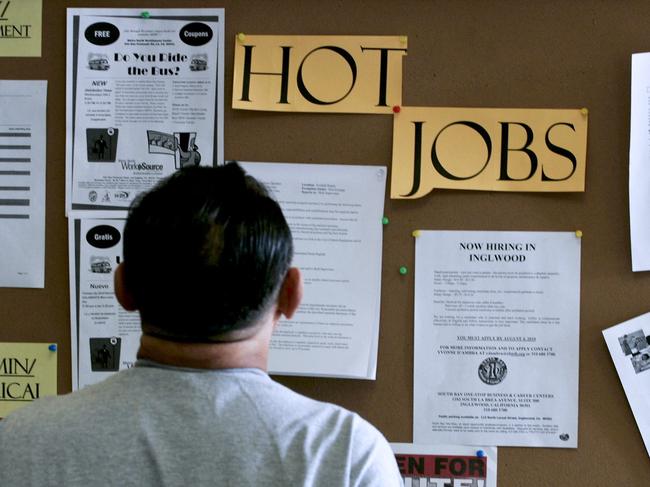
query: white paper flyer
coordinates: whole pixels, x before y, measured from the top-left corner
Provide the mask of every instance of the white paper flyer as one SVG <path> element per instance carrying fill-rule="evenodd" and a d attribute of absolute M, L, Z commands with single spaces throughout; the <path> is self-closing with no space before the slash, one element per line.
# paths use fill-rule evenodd
<path fill-rule="evenodd" d="M 73 390 L 101 381 L 116 371 L 131 367 L 135 360 L 141 333 L 139 313 L 125 311 L 118 302 L 114 294 L 113 273 L 122 259 L 122 234 L 126 216 L 124 212 L 108 214 L 104 212 L 70 212 L 69 217 L 69 244 L 71 327 Z"/>
<path fill-rule="evenodd" d="M 649 222 L 650 208 L 650 121 L 648 114 L 650 107 L 650 53 L 632 54 L 630 121 L 629 172 L 629 195 L 632 271 L 643 271 L 650 270 L 650 226 Z"/>
<path fill-rule="evenodd" d="M 305 283 L 304 299 L 293 319 L 280 322 L 273 336 L 269 360 L 269 372 L 279 374 L 374 379 L 376 374 L 379 326 L 383 203 L 385 194 L 386 168 L 375 166 L 349 166 L 310 164 L 241 163 L 245 170 L 265 184 L 284 212 L 294 239 L 294 266 L 300 267 Z M 135 361 L 140 335 L 139 313 L 122 310 L 114 295 L 113 272 L 122 259 L 122 233 L 126 217 L 125 212 L 71 211 L 69 220 L 73 385 L 75 389 L 101 380 L 115 371 L 130 367 Z"/>
<path fill-rule="evenodd" d="M 182 167 L 197 165 L 215 165 L 223 163 L 223 85 L 224 9 L 155 9 L 144 12 L 140 9 L 68 9 L 67 44 L 66 185 L 67 209 L 125 209 L 137 194 L 152 187 L 157 181 Z"/>
<path fill-rule="evenodd" d="M 0 287 L 44 288 L 45 230 L 46 114 L 47 81 L 16 81 L 0 80 Z"/>
<path fill-rule="evenodd" d="M 516 232 L 422 231 L 416 239 L 414 387 L 414 442 L 431 444 L 442 443 L 507 446 L 577 447 L 580 283 L 580 239 L 572 232 Z"/>
<path fill-rule="evenodd" d="M 602 331 L 603 335 L 620 379 L 647 451 L 650 456 L 650 312 L 642 315 Z"/>
<path fill-rule="evenodd" d="M 387 168 L 378 166 L 367 166 L 277 163 L 240 163 L 248 172 L 266 185 L 280 205 L 293 235 L 295 253 L 293 265 L 301 269 L 305 284 L 303 301 L 292 319 L 281 321 L 273 335 L 269 360 L 269 371 L 276 374 L 375 379 L 376 374 L 379 325 L 382 248 L 382 220 Z"/>

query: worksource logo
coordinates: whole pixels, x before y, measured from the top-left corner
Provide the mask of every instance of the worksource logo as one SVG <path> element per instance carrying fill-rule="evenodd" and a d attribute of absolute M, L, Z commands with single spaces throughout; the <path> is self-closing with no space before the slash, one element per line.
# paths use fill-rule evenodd
<path fill-rule="evenodd" d="M 12 1 L 6 0 L 0 0 L 0 38 L 15 39 L 27 39 L 31 38 L 32 24 L 17 24 L 9 22 L 11 21 Z"/>
<path fill-rule="evenodd" d="M 163 169 L 163 164 L 157 164 L 145 162 L 138 163 L 129 161 L 130 162 L 121 161 L 121 166 L 123 170 L 136 171 L 144 171 L 161 173 Z"/>

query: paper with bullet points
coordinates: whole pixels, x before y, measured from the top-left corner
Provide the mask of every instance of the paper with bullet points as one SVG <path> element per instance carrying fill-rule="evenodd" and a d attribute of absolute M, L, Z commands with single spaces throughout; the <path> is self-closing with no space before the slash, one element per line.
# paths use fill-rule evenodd
<path fill-rule="evenodd" d="M 45 287 L 45 191 L 46 169 L 46 115 L 47 81 L 25 80 L 18 81 L 0 80 L 0 287 L 41 288 Z"/>

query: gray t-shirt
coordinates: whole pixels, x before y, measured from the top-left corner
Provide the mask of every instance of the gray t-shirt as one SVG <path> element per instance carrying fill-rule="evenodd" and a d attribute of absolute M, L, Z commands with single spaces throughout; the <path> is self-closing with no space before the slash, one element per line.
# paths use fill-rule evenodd
<path fill-rule="evenodd" d="M 290 487 L 401 486 L 402 482 L 391 449 L 382 435 L 361 417 L 338 406 L 309 399 L 277 383 L 259 369 L 202 370 L 167 367 L 140 360 L 134 368 L 118 373 L 102 382 L 70 395 L 42 399 L 9 415 L 0 425 L 0 483 L 3 487 L 32 485 L 73 486 L 267 486 Z"/>

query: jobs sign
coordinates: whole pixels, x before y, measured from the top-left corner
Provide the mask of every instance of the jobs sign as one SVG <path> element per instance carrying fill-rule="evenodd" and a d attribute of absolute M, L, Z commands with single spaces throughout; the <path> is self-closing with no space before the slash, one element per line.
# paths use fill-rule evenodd
<path fill-rule="evenodd" d="M 233 81 L 233 108 L 257 110 L 300 112 L 379 113 L 391 114 L 393 106 L 401 105 L 402 79 L 402 58 L 407 52 L 406 38 L 397 36 L 275 36 L 241 35 L 236 38 Z"/>
<path fill-rule="evenodd" d="M 584 192 L 586 160 L 587 112 L 576 109 L 509 109 L 403 107 L 394 118 L 393 153 L 391 188 L 391 198 L 420 198 L 435 188 L 504 191 Z"/>

